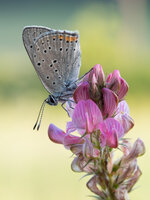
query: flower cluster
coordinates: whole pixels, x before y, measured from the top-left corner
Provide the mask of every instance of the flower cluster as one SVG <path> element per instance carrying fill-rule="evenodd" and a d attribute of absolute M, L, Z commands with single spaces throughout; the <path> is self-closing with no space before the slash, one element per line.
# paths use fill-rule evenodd
<path fill-rule="evenodd" d="M 75 91 L 71 100 L 66 103 L 66 109 L 72 120 L 66 124 L 66 132 L 65 132 L 54 125 L 50 124 L 48 131 L 49 138 L 56 143 L 63 144 L 68 149 L 72 151 L 75 156 L 71 166 L 73 171 L 80 172 L 85 172 L 93 176 L 88 182 L 87 186 L 99 199 L 122 200 L 128 200 L 128 194 L 129 193 L 141 174 L 141 172 L 137 164 L 136 158 L 145 153 L 145 148 L 143 142 L 138 138 L 132 147 L 130 143 L 127 139 L 123 138 L 124 136 L 134 125 L 133 119 L 129 116 L 129 108 L 127 103 L 124 99 L 128 91 L 128 86 L 125 80 L 120 75 L 119 71 L 115 69 L 112 74 L 110 73 L 106 79 L 101 65 L 97 64 L 92 69 L 82 80 Z M 113 160 L 114 149 L 119 148 L 123 153 L 122 157 L 116 161 Z M 70 133 L 77 131 L 80 136 L 73 135 Z"/>

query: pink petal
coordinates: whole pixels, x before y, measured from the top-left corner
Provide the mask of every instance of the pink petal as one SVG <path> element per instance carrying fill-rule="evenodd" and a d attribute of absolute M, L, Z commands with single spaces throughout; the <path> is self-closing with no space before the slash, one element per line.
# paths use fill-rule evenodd
<path fill-rule="evenodd" d="M 72 154 L 76 154 L 76 155 L 81 153 L 83 149 L 83 144 L 76 144 L 72 146 L 71 145 L 70 150 L 74 153 Z"/>
<path fill-rule="evenodd" d="M 128 91 L 128 85 L 126 81 L 122 78 L 120 78 L 120 84 L 121 82 L 120 87 L 120 89 L 117 94 L 119 99 L 120 100 L 124 98 Z"/>
<path fill-rule="evenodd" d="M 69 124 L 71 128 L 75 128 L 82 134 L 86 132 L 86 131 L 91 132 L 98 129 L 99 123 L 103 121 L 103 118 L 101 112 L 96 104 L 91 100 L 82 100 L 80 101 L 79 101 L 74 110 L 73 116 L 72 118 L 72 122 Z M 67 132 L 68 134 L 68 129 Z"/>
<path fill-rule="evenodd" d="M 97 81 L 98 85 L 103 86 L 105 80 L 105 76 L 101 65 L 100 64 L 96 64 L 93 68 L 91 72 L 90 73 L 89 78 L 89 82 L 91 82 L 93 75 L 94 75 L 96 79 L 96 83 Z"/>
<path fill-rule="evenodd" d="M 89 89 L 90 87 L 88 82 L 84 82 L 80 84 L 75 91 L 73 95 L 73 97 L 76 103 L 77 103 L 81 100 L 85 100 L 90 99 Z"/>
<path fill-rule="evenodd" d="M 68 146 L 69 147 L 75 144 L 80 144 L 84 142 L 84 140 L 79 137 L 70 135 L 68 135 L 64 137 L 64 146 L 67 147 Z"/>
<path fill-rule="evenodd" d="M 125 138 L 122 142 L 122 146 L 120 147 L 125 157 L 126 156 L 130 153 L 132 146 L 131 148 L 131 143 L 126 139 L 125 141 Z"/>
<path fill-rule="evenodd" d="M 100 124 L 100 129 L 103 136 L 103 138 L 101 138 L 102 142 L 102 144 L 103 146 L 105 142 L 107 144 L 105 145 L 111 146 L 109 147 L 116 148 L 118 145 L 118 138 L 122 137 L 124 133 L 123 127 L 122 126 L 119 122 L 112 118 L 107 118 L 105 121 Z"/>
<path fill-rule="evenodd" d="M 99 181 L 98 175 L 97 177 L 96 175 L 90 179 L 87 183 L 87 186 L 91 191 L 92 192 L 98 195 L 99 196 L 104 198 L 105 196 L 103 192 L 97 187 L 97 185 Z"/>
<path fill-rule="evenodd" d="M 118 103 L 118 99 L 114 92 L 109 89 L 105 88 L 102 89 L 103 99 L 103 104 L 104 102 L 103 111 L 103 116 L 106 117 L 111 117 L 114 113 L 117 107 Z"/>
<path fill-rule="evenodd" d="M 77 172 L 82 172 L 82 170 L 79 165 L 79 157 L 75 157 L 73 161 L 72 162 L 71 167 L 72 171 Z"/>
<path fill-rule="evenodd" d="M 117 113 L 120 113 L 125 114 L 125 113 L 129 114 L 129 108 L 127 103 L 124 99 L 123 101 L 119 102 L 117 110 Z"/>
<path fill-rule="evenodd" d="M 117 113 L 118 113 L 115 117 L 115 119 L 121 123 L 124 129 L 125 134 L 126 133 L 134 126 L 134 122 L 133 120 L 129 115 L 129 108 L 127 103 L 125 102 L 127 101 L 122 100 L 124 101 L 122 101 L 118 104 Z"/>
<path fill-rule="evenodd" d="M 104 121 L 105 127 L 106 125 L 107 129 L 109 132 L 113 129 L 115 129 L 116 130 L 118 134 L 118 138 L 122 137 L 124 134 L 124 130 L 121 124 L 116 120 L 112 118 L 108 118 Z"/>
<path fill-rule="evenodd" d="M 94 73 L 91 80 L 92 93 L 94 93 L 94 94 L 98 92 L 98 86 L 97 88 L 98 83 L 95 75 Z"/>
<path fill-rule="evenodd" d="M 141 170 L 140 170 L 138 166 L 135 172 L 132 177 L 128 180 L 127 185 L 127 189 L 129 193 L 133 187 L 138 180 L 139 178 L 142 174 Z"/>
<path fill-rule="evenodd" d="M 111 75 L 108 76 L 106 81 L 107 83 L 107 88 L 108 88 L 117 93 L 119 91 L 120 87 L 120 72 L 118 70 L 114 70 L 113 75 L 112 73 L 112 77 Z"/>
<path fill-rule="evenodd" d="M 120 200 L 129 200 L 127 189 L 126 190 L 126 185 L 124 184 L 120 184 L 118 188 L 116 189 L 114 193 L 115 193 L 115 199 Z"/>
<path fill-rule="evenodd" d="M 70 133 L 75 131 L 76 129 L 76 125 L 71 121 L 69 122 L 67 122 L 66 129 L 67 136 L 69 133 Z"/>
<path fill-rule="evenodd" d="M 124 129 L 124 132 L 127 133 L 132 127 L 133 129 L 134 123 L 133 119 L 129 116 L 130 115 L 125 114 L 121 116 L 122 120 L 121 118 L 121 121 L 120 121 Z"/>
<path fill-rule="evenodd" d="M 85 143 L 83 145 L 83 150 L 82 148 L 83 154 L 83 156 L 87 158 L 89 157 L 90 159 L 93 155 L 93 146 L 91 142 L 90 143 L 89 139 L 86 139 Z"/>
<path fill-rule="evenodd" d="M 105 81 L 105 76 L 101 65 L 99 65 L 98 72 L 99 76 L 98 77 L 98 83 L 99 85 L 103 85 Z"/>
<path fill-rule="evenodd" d="M 52 141 L 59 144 L 63 144 L 64 138 L 66 135 L 66 133 L 60 129 L 55 126 L 56 125 L 50 124 L 49 128 L 48 129 L 48 135 L 51 141 Z"/>
<path fill-rule="evenodd" d="M 71 165 L 72 170 L 76 172 L 82 172 L 80 171 L 89 172 L 87 173 L 93 172 L 92 169 L 94 166 L 92 162 L 89 162 L 89 159 L 85 159 L 82 155 L 78 155 L 73 161 Z"/>
<path fill-rule="evenodd" d="M 71 102 L 73 101 L 73 98 L 71 98 L 69 99 L 72 101 L 67 101 L 65 104 L 65 109 L 67 110 L 69 117 L 72 117 L 74 110 L 74 109 L 76 105 L 76 103 L 75 102 Z"/>
<path fill-rule="evenodd" d="M 108 84 L 110 81 L 112 77 L 112 73 L 111 73 L 107 76 L 106 83 Z"/>
<path fill-rule="evenodd" d="M 107 145 L 112 148 L 117 148 L 118 146 L 118 135 L 115 129 L 111 129 L 113 130 L 110 132 L 108 132 L 107 139 Z"/>
<path fill-rule="evenodd" d="M 140 156 L 142 156 L 145 152 L 145 146 L 142 140 L 138 138 L 135 142 L 131 150 L 130 149 L 130 153 L 126 156 L 124 158 L 122 162 L 125 163 L 129 162 L 135 159 Z"/>
<path fill-rule="evenodd" d="M 125 165 L 120 164 L 122 165 L 121 166 L 119 170 L 118 169 L 119 174 L 117 182 L 118 184 L 122 182 L 131 177 L 132 177 L 133 174 L 137 167 L 137 161 L 135 158 L 133 161 L 128 163 L 129 162 L 123 164 Z"/>

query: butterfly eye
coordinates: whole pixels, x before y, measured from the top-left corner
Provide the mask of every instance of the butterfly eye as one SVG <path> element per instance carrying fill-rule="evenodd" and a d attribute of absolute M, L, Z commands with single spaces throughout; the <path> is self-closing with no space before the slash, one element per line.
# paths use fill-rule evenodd
<path fill-rule="evenodd" d="M 51 49 L 51 47 L 49 45 L 49 49 Z"/>
<path fill-rule="evenodd" d="M 32 46 L 31 44 L 30 48 L 34 47 Z"/>
<path fill-rule="evenodd" d="M 41 64 L 42 63 L 38 62 L 37 65 L 40 66 Z"/>
<path fill-rule="evenodd" d="M 60 51 L 62 51 L 62 48 L 60 48 Z"/>
<path fill-rule="evenodd" d="M 55 82 L 53 82 L 53 85 L 55 85 Z"/>
<path fill-rule="evenodd" d="M 48 79 L 49 79 L 49 76 L 45 77 Z"/>
<path fill-rule="evenodd" d="M 51 67 L 54 65 L 50 64 L 50 68 Z"/>

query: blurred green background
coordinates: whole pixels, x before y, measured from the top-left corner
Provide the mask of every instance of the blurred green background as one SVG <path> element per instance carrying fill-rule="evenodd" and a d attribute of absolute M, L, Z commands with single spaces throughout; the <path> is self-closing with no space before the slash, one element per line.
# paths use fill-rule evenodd
<path fill-rule="evenodd" d="M 54 200 L 66 199 L 64 200 L 91 199 L 87 196 L 91 194 L 85 186 L 87 179 L 79 180 L 83 174 L 77 174 L 71 171 L 70 166 L 72 160 L 71 153 L 63 148 L 63 146 L 54 144 L 49 141 L 47 134 L 48 125 L 52 123 L 65 130 L 65 124 L 69 119 L 64 111 L 60 106 L 54 107 L 46 106 L 40 132 L 32 131 L 38 112 L 42 102 L 48 95 L 38 78 L 24 48 L 22 41 L 22 31 L 24 26 L 31 25 L 42 25 L 57 29 L 79 30 L 80 34 L 80 39 L 82 54 L 82 64 L 80 74 L 81 76 L 97 63 L 101 64 L 106 74 L 116 69 L 120 70 L 121 74 L 127 81 L 130 87 L 126 98 L 130 107 L 131 115 L 135 121 L 135 127 L 127 134 L 133 141 L 139 137 L 144 140 L 147 150 L 145 155 L 138 160 L 139 164 L 143 174 L 136 186 L 136 188 L 130 195 L 131 200 L 149 199 L 150 193 L 149 187 L 150 171 L 149 172 L 150 164 L 150 129 L 149 127 L 150 119 L 149 115 L 150 111 L 150 29 L 150 0 L 83 0 L 61 0 L 63 1 L 39 0 L 14 1 L 7 0 L 0 2 L 0 114 L 0 199 L 3 200 Z"/>

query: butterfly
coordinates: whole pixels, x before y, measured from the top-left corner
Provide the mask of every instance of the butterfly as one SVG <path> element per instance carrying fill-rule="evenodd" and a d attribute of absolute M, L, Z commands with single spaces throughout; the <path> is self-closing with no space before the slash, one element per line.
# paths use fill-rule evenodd
<path fill-rule="evenodd" d="M 49 93 L 48 99 L 45 99 L 41 107 L 37 120 L 33 129 L 37 127 L 37 131 L 39 129 L 45 104 L 46 103 L 54 106 L 61 102 L 62 106 L 72 95 L 77 86 L 76 81 L 78 80 L 81 63 L 81 53 L 79 39 L 79 34 L 76 32 L 56 30 L 50 28 L 38 26 L 28 26 L 23 29 L 22 37 L 24 45 L 26 50 L 33 65 L 42 83 L 45 88 Z M 38 126 L 37 126 L 38 120 L 39 122 Z"/>

